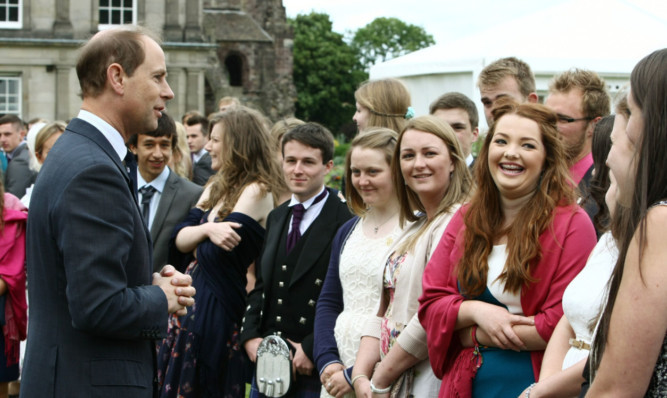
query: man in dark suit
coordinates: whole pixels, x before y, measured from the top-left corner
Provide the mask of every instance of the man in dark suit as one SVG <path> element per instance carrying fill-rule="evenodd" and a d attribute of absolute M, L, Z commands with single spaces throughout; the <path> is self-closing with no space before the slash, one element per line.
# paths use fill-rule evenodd
<path fill-rule="evenodd" d="M 51 150 L 37 179 L 33 193 L 27 231 L 27 269 L 29 285 L 30 317 L 26 355 L 23 370 L 20 396 L 24 398 L 62 397 L 153 397 L 156 376 L 155 339 L 166 333 L 168 313 L 186 315 L 186 307 L 194 303 L 190 277 L 176 272 L 170 267 L 152 275 L 152 258 L 150 236 L 143 222 L 137 201 L 135 189 L 128 170 L 135 165 L 132 156 L 127 156 L 125 142 L 133 132 L 155 130 L 166 101 L 174 97 L 166 79 L 165 57 L 157 41 L 143 28 L 127 26 L 98 32 L 82 49 L 76 67 L 83 99 L 81 110 Z"/>
<path fill-rule="evenodd" d="M 21 119 L 17 115 L 8 114 L 0 118 L 0 142 L 7 156 L 8 164 L 4 177 L 4 181 L 5 191 L 10 193 L 20 198 L 26 194 L 27 188 L 31 186 L 34 181 L 37 173 L 29 168 L 30 159 L 29 150 L 24 139 L 26 132 L 24 125 Z"/>
<path fill-rule="evenodd" d="M 185 127 L 188 145 L 191 152 L 193 167 L 193 176 L 192 181 L 196 184 L 201 185 L 205 185 L 210 177 L 214 172 L 211 167 L 211 159 L 210 155 L 204 148 L 208 139 L 209 131 L 209 123 L 206 117 L 199 115 L 194 115 L 187 119 Z"/>
<path fill-rule="evenodd" d="M 472 169 L 475 159 L 472 154 L 472 144 L 478 139 L 479 133 L 478 125 L 479 117 L 477 109 L 473 101 L 462 93 L 454 92 L 449 92 L 441 96 L 431 103 L 429 113 L 441 119 L 446 122 L 451 126 L 455 133 L 461 146 L 468 167 Z"/>
<path fill-rule="evenodd" d="M 138 169 L 136 174 L 139 198 L 140 209 L 151 235 L 153 246 L 153 270 L 157 272 L 166 265 L 169 250 L 168 244 L 175 226 L 186 218 L 189 210 L 195 206 L 204 189 L 200 186 L 195 184 L 171 171 L 167 165 L 171 158 L 173 149 L 177 143 L 177 137 L 176 126 L 172 117 L 163 111 L 162 117 L 158 120 L 158 128 L 151 132 L 133 135 L 128 142 L 130 149 L 137 157 Z"/>
<path fill-rule="evenodd" d="M 241 331 L 241 340 L 251 360 L 256 361 L 257 348 L 263 337 L 272 334 L 277 334 L 290 343 L 294 357 L 293 362 L 297 375 L 292 393 L 307 397 L 319 397 L 321 387 L 318 376 L 313 364 L 313 335 L 315 307 L 328 267 L 332 241 L 338 228 L 351 217 L 346 205 L 339 199 L 334 191 L 324 186 L 324 179 L 333 166 L 333 138 L 328 130 L 312 122 L 296 127 L 284 135 L 282 145 L 284 174 L 293 198 L 269 213 L 265 243 L 256 268 L 257 278 L 255 289 L 248 295 L 248 304 Z M 254 382 L 251 397 L 261 397 Z"/>

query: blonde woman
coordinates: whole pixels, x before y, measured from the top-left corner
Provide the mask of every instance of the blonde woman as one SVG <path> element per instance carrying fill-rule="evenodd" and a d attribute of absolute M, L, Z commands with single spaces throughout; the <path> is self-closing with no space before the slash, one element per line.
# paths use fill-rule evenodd
<path fill-rule="evenodd" d="M 440 383 L 431 370 L 428 359 L 425 331 L 417 318 L 418 298 L 422 291 L 422 276 L 424 269 L 444 230 L 454 213 L 465 200 L 472 189 L 472 180 L 455 133 L 449 125 L 434 116 L 422 116 L 408 122 L 399 136 L 392 162 L 394 184 L 399 200 L 399 224 L 406 228 L 389 250 L 384 262 L 379 304 L 375 316 L 369 317 L 365 325 L 351 380 L 358 397 L 369 397 L 373 394 L 402 397 L 413 396 L 423 398 L 437 396 Z"/>
<path fill-rule="evenodd" d="M 371 127 L 385 127 L 398 132 L 402 131 L 405 125 L 405 121 L 414 117 L 414 111 L 411 107 L 411 96 L 405 85 L 399 80 L 391 78 L 386 79 L 372 80 L 363 83 L 355 92 L 356 109 L 353 119 L 357 126 L 360 133 Z"/>
<path fill-rule="evenodd" d="M 317 303 L 315 323 L 314 356 L 323 386 L 322 397 L 339 396 L 353 397 L 350 374 L 359 346 L 364 320 L 372 314 L 381 292 L 381 280 L 386 252 L 402 231 L 398 223 L 399 205 L 392 178 L 391 162 L 397 139 L 397 133 L 387 128 L 372 128 L 359 135 L 352 141 L 345 162 L 348 207 L 356 216 L 341 227 L 334 239 L 329 269 Z"/>

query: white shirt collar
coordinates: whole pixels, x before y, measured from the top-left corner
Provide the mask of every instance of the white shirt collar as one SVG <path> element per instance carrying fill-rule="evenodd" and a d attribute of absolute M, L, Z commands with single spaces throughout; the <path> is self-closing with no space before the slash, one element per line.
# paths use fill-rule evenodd
<path fill-rule="evenodd" d="M 200 161 L 199 160 L 207 153 L 208 153 L 203 147 L 201 150 L 195 153 L 193 153 L 193 159 L 195 163 Z"/>
<path fill-rule="evenodd" d="M 471 154 L 469 154 L 466 159 L 466 163 L 468 167 L 473 163 L 474 159 L 473 155 Z"/>
<path fill-rule="evenodd" d="M 121 161 L 124 160 L 127 153 L 127 148 L 121 133 L 108 123 L 96 115 L 88 111 L 81 109 L 77 117 L 89 123 L 99 130 L 109 142 L 118 155 Z"/>
<path fill-rule="evenodd" d="M 141 175 L 141 174 L 137 169 L 137 187 L 140 189 L 146 185 L 149 185 L 155 188 L 158 192 L 162 193 L 166 184 L 170 171 L 168 166 L 164 168 L 164 169 L 160 175 L 150 182 L 146 182 Z"/>
<path fill-rule="evenodd" d="M 292 196 L 290 202 L 288 206 L 291 207 L 297 204 L 301 203 L 306 211 L 312 204 L 316 197 L 317 198 L 325 189 L 324 185 L 321 190 L 315 195 L 303 202 L 299 202 L 296 198 L 294 194 Z M 327 198 L 325 197 L 321 202 L 323 202 Z"/>

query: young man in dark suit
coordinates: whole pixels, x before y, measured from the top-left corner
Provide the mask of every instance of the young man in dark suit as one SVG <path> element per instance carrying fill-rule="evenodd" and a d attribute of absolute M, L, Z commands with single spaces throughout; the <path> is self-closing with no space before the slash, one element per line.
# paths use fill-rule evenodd
<path fill-rule="evenodd" d="M 241 332 L 241 341 L 251 360 L 255 362 L 258 347 L 263 337 L 273 334 L 279 335 L 291 345 L 296 378 L 289 396 L 319 397 L 321 386 L 318 375 L 313 363 L 313 335 L 315 307 L 328 268 L 331 244 L 336 232 L 351 216 L 346 204 L 339 199 L 335 191 L 324 187 L 324 179 L 333 166 L 333 137 L 327 129 L 313 122 L 296 127 L 285 134 L 282 142 L 283 170 L 292 198 L 271 212 L 268 218 L 265 243 L 256 267 L 257 281 L 254 290 L 248 295 L 248 304 Z M 254 382 L 250 397 L 262 397 Z"/>
<path fill-rule="evenodd" d="M 8 164 L 4 178 L 4 183 L 5 191 L 10 193 L 20 198 L 24 196 L 28 187 L 34 182 L 37 173 L 29 168 L 30 158 L 29 150 L 24 139 L 26 132 L 22 119 L 15 115 L 9 114 L 4 116 L 0 117 L 0 143 L 7 156 Z"/>
<path fill-rule="evenodd" d="M 191 278 L 167 267 L 160 273 L 152 273 L 152 251 L 150 237 L 142 219 L 136 197 L 135 185 L 128 170 L 136 164 L 124 145 L 132 134 L 155 130 L 166 102 L 174 96 L 166 80 L 165 56 L 160 46 L 148 31 L 134 25 L 100 31 L 82 47 L 76 68 L 83 99 L 82 108 L 50 151 L 34 187 L 27 230 L 27 270 L 29 287 L 30 319 L 20 395 L 24 398 L 62 397 L 132 397 L 153 398 L 156 377 L 155 340 L 165 334 L 169 313 L 186 315 L 186 306 L 193 306 L 195 289 L 191 286 Z"/>
<path fill-rule="evenodd" d="M 158 128 L 150 132 L 133 135 L 128 143 L 131 151 L 136 155 L 138 168 L 136 177 L 139 195 L 138 199 L 142 215 L 151 234 L 153 245 L 153 269 L 156 273 L 166 264 L 169 251 L 168 244 L 175 226 L 181 222 L 187 217 L 189 210 L 195 206 L 204 189 L 200 186 L 195 184 L 171 171 L 167 166 L 172 156 L 172 151 L 177 143 L 177 137 L 176 126 L 172 117 L 163 111 L 162 117 L 158 120 Z"/>
<path fill-rule="evenodd" d="M 211 157 L 204 147 L 208 141 L 209 131 L 209 123 L 207 118 L 201 115 L 192 115 L 185 123 L 187 142 L 191 153 L 193 168 L 193 173 L 192 182 L 202 186 L 206 184 L 208 180 L 214 173 L 211 167 Z"/>

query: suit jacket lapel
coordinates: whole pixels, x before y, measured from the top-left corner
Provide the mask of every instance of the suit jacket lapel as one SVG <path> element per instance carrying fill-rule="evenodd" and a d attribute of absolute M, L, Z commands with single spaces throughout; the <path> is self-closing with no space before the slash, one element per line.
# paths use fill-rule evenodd
<path fill-rule="evenodd" d="M 122 174 L 127 184 L 130 195 L 133 199 L 137 211 L 141 217 L 137 196 L 134 193 L 133 183 L 129 176 L 126 167 L 124 166 L 117 153 L 106 138 L 97 128 L 85 121 L 74 117 L 67 126 L 67 130 L 73 133 L 81 135 L 89 139 L 99 146 L 114 163 Z M 152 244 L 150 233 L 144 224 L 144 230 L 149 241 Z"/>
<path fill-rule="evenodd" d="M 157 238 L 158 234 L 160 233 L 169 210 L 176 196 L 178 179 L 174 173 L 170 171 L 169 175 L 164 187 L 153 222 L 150 233 L 154 242 Z"/>
<path fill-rule="evenodd" d="M 262 270 L 262 276 L 265 282 L 269 281 L 273 273 L 273 269 L 275 268 L 275 262 L 274 260 L 277 254 L 278 245 L 281 240 L 281 235 L 285 228 L 285 224 L 288 220 L 291 213 L 287 204 L 284 204 L 275 209 L 275 223 L 272 222 L 271 226 L 265 239 L 266 245 L 263 253 L 261 266 Z"/>
<path fill-rule="evenodd" d="M 335 234 L 336 226 L 336 217 L 337 211 L 336 206 L 339 199 L 329 189 L 329 195 L 320 213 L 308 229 L 307 234 L 304 236 L 303 249 L 299 255 L 290 283 L 290 287 L 300 278 L 308 272 L 312 267 L 316 265 L 317 261 L 323 254 L 326 249 L 331 243 Z"/>
<path fill-rule="evenodd" d="M 132 191 L 132 182 L 126 169 L 118 155 L 104 135 L 100 132 L 92 125 L 78 118 L 72 119 L 68 125 L 68 129 L 74 133 L 85 136 L 99 146 L 116 165 L 127 182 L 128 184 L 128 188 Z M 138 210 L 138 207 L 137 199 L 135 195 L 130 195 L 133 197 Z"/>

